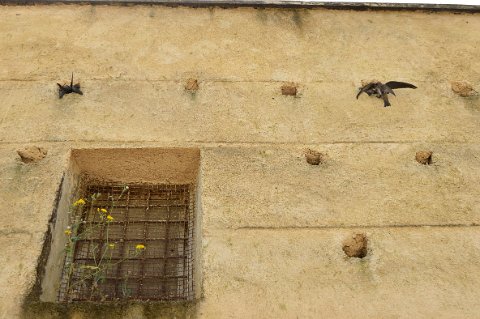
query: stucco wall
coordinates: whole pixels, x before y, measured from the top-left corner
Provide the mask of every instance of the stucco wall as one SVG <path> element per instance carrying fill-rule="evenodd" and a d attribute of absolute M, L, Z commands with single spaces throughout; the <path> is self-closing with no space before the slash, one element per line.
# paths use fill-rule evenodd
<path fill-rule="evenodd" d="M 240 8 L 236 9 L 53 5 L 45 6 L 0 6 L 0 318 L 20 318 L 23 299 L 35 281 L 36 267 L 60 179 L 67 166 L 70 149 L 113 147 L 197 147 L 201 149 L 202 249 L 203 294 L 192 315 L 201 318 L 343 318 L 347 317 L 404 318 L 476 318 L 480 310 L 480 143 L 480 98 L 456 96 L 450 89 L 450 80 L 465 80 L 480 88 L 480 15 L 418 12 L 347 11 Z M 380 100 L 363 96 L 355 100 L 356 89 L 364 79 L 408 81 L 418 86 L 416 90 L 398 90 L 390 108 L 383 108 Z M 370 246 L 368 256 L 362 260 L 345 257 L 341 242 L 354 232 L 366 232 Z M 40 145 L 49 151 L 44 160 L 33 164 L 22 164 L 15 151 L 27 145 Z M 56 82 L 67 82 L 73 70 L 85 96 L 70 95 L 58 100 Z M 302 153 L 306 146 L 328 154 L 325 165 L 309 166 Z M 433 150 L 435 163 L 427 167 L 413 160 L 417 150 Z M 298 97 L 281 96 L 282 82 L 298 82 Z M 198 77 L 200 88 L 195 94 L 184 91 L 185 80 Z M 135 319 L 147 314 L 133 307 L 126 316 Z M 76 318 L 89 317 L 76 312 Z"/>

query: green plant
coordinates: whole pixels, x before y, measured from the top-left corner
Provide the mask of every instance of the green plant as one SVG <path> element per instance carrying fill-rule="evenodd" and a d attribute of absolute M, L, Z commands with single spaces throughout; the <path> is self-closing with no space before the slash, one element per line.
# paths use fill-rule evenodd
<path fill-rule="evenodd" d="M 113 216 L 115 211 L 115 202 L 121 199 L 128 190 L 129 186 L 125 186 L 118 198 L 114 198 L 112 194 L 108 199 L 111 204 L 109 208 L 97 207 L 95 213 L 99 217 L 95 222 L 92 217 L 88 222 L 85 217 L 86 209 L 94 210 L 95 202 L 100 198 L 101 194 L 97 193 L 93 194 L 90 198 L 86 199 L 81 198 L 75 201 L 71 206 L 70 213 L 71 223 L 64 232 L 67 237 L 67 241 L 65 249 L 66 255 L 67 296 L 75 298 L 81 291 L 82 299 L 102 301 L 112 297 L 102 291 L 102 286 L 108 278 L 108 272 L 113 270 L 126 260 L 137 257 L 145 251 L 146 247 L 143 243 L 136 244 L 134 253 L 126 256 L 120 259 L 113 258 L 115 249 L 117 249 L 120 243 L 113 241 L 110 237 L 110 227 L 116 222 Z M 87 263 L 80 263 L 75 260 L 75 251 L 78 246 L 78 242 L 87 240 L 90 239 L 91 251 L 91 257 Z M 131 293 L 127 287 L 128 277 L 123 278 L 122 293 L 122 298 L 128 298 Z M 91 240 L 93 238 L 99 240 Z"/>

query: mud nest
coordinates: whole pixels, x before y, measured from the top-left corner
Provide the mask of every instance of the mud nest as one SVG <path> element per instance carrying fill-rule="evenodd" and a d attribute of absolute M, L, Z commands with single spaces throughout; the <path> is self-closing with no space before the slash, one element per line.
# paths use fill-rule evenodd
<path fill-rule="evenodd" d="M 452 81 L 451 84 L 451 88 L 453 92 L 462 97 L 468 97 L 477 95 L 478 93 L 473 87 L 471 84 L 465 81 Z"/>
<path fill-rule="evenodd" d="M 317 151 L 310 149 L 306 149 L 305 152 L 305 157 L 308 164 L 313 165 L 318 165 L 325 162 L 325 155 Z"/>
<path fill-rule="evenodd" d="M 367 255 L 367 246 L 368 242 L 367 238 L 365 234 L 360 234 L 360 233 L 352 236 L 346 239 L 343 244 L 343 250 L 348 257 L 363 258 Z"/>
<path fill-rule="evenodd" d="M 197 91 L 199 88 L 199 84 L 197 79 L 191 78 L 189 79 L 188 79 L 185 85 L 185 90 L 193 92 Z"/>
<path fill-rule="evenodd" d="M 380 82 L 379 80 L 375 79 L 365 80 L 367 79 L 362 79 L 361 82 L 361 87 L 363 87 L 367 85 L 368 84 L 373 83 Z"/>
<path fill-rule="evenodd" d="M 294 83 L 287 83 L 283 85 L 282 85 L 281 89 L 282 95 L 291 96 L 296 96 L 297 94 L 297 85 Z"/>
<path fill-rule="evenodd" d="M 432 162 L 432 158 L 433 152 L 431 151 L 419 151 L 418 153 L 417 151 L 415 158 L 418 163 L 425 165 L 430 165 Z"/>
<path fill-rule="evenodd" d="M 37 162 L 41 160 L 47 155 L 47 151 L 44 148 L 40 147 L 33 146 L 29 146 L 22 149 L 17 150 L 18 155 L 19 155 L 22 162 L 25 163 L 32 163 Z"/>

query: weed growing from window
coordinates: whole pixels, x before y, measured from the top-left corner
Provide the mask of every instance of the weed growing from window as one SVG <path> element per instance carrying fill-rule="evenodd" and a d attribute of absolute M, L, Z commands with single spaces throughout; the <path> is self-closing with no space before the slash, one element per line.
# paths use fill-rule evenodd
<path fill-rule="evenodd" d="M 113 271 L 116 266 L 129 259 L 136 258 L 142 254 L 148 248 L 142 243 L 136 244 L 133 254 L 129 251 L 126 256 L 120 259 L 116 258 L 112 258 L 116 249 L 119 249 L 120 243 L 115 241 L 110 238 L 109 233 L 111 225 L 115 222 L 115 218 L 112 216 L 115 210 L 115 202 L 121 199 L 130 187 L 125 186 L 118 198 L 114 198 L 113 195 L 109 196 L 111 203 L 110 207 L 101 208 L 97 208 L 98 220 L 96 222 L 84 220 L 82 218 L 85 209 L 93 209 L 95 203 L 101 195 L 100 193 L 93 194 L 89 199 L 80 198 L 73 203 L 69 212 L 72 223 L 64 232 L 67 237 L 67 243 L 65 248 L 67 264 L 67 293 L 74 296 L 80 291 L 88 293 L 88 300 L 97 300 L 104 301 L 108 297 L 102 289 L 102 285 L 106 282 L 108 273 Z M 90 238 L 101 231 L 103 231 L 103 240 L 98 242 L 91 241 L 91 261 L 85 264 L 75 261 L 74 256 L 78 241 Z M 128 274 L 127 274 L 122 285 L 121 293 L 123 298 L 128 298 L 130 295 L 130 291 L 127 286 L 128 282 Z"/>

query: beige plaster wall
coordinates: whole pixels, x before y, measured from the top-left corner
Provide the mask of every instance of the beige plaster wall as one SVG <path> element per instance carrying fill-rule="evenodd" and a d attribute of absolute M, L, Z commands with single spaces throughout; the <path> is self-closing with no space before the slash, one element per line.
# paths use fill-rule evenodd
<path fill-rule="evenodd" d="M 450 91 L 450 80 L 467 80 L 480 90 L 480 16 L 476 14 L 240 8 L 236 9 L 54 5 L 46 6 L 1 6 L 0 16 L 0 318 L 20 318 L 23 300 L 35 281 L 36 268 L 61 175 L 67 167 L 71 149 L 124 147 L 195 147 L 201 150 L 202 254 L 202 297 L 188 316 L 203 318 L 475 318 L 480 312 L 480 171 L 479 150 L 480 98 L 462 98 Z M 390 108 L 383 108 L 381 100 L 364 96 L 354 100 L 361 79 L 412 81 L 418 90 L 398 90 Z M 358 231 L 368 234 L 370 246 L 368 256 L 361 260 L 346 258 L 341 248 L 343 239 Z M 44 146 L 48 151 L 46 158 L 36 164 L 21 164 L 15 151 L 27 145 Z M 56 82 L 68 82 L 72 70 L 86 95 L 70 95 L 58 100 Z M 317 167 L 306 164 L 302 153 L 307 146 L 328 154 L 326 164 Z M 168 315 L 133 307 L 121 315 L 126 318 L 160 318 Z M 413 161 L 416 150 L 434 150 L 434 165 L 422 166 Z M 299 83 L 298 97 L 281 96 L 279 87 L 286 81 Z M 184 91 L 185 80 L 198 77 L 201 88 L 194 94 Z M 93 317 L 94 313 L 72 311 L 67 316 L 77 318 Z M 59 318 L 60 313 L 43 314 L 44 318 Z"/>

